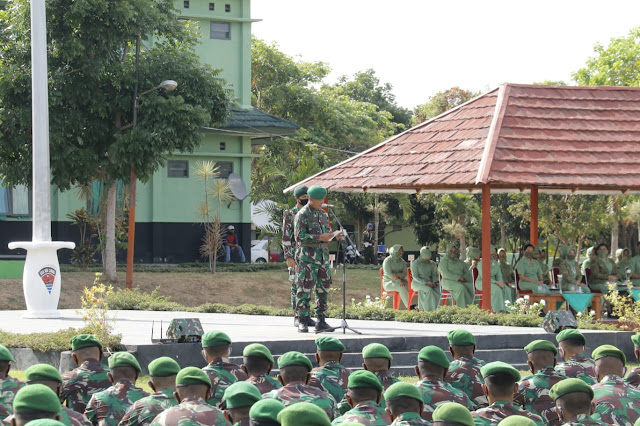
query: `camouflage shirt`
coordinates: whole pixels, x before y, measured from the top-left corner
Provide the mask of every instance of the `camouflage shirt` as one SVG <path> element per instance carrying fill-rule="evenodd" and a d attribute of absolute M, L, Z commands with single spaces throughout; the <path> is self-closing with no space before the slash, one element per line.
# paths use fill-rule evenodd
<path fill-rule="evenodd" d="M 329 263 L 329 253 L 328 244 L 318 241 L 319 235 L 331 232 L 328 215 L 325 211 L 320 209 L 316 210 L 307 203 L 296 215 L 294 221 L 294 231 L 295 239 L 298 244 L 295 258 L 301 263 L 309 265 L 327 266 Z"/>
<path fill-rule="evenodd" d="M 588 425 L 592 426 L 593 425 L 607 425 L 605 423 L 592 416 L 585 414 L 581 414 L 577 416 L 576 420 L 570 422 L 566 422 L 561 425 L 564 426 L 569 426 Z"/>
<path fill-rule="evenodd" d="M 84 413 L 87 404 L 94 393 L 102 391 L 110 387 L 111 383 L 107 377 L 108 367 L 102 364 L 97 360 L 92 359 L 85 361 L 78 367 L 71 371 L 67 372 L 62 375 L 63 383 L 61 395 L 61 401 L 66 401 L 68 407 L 77 412 Z"/>
<path fill-rule="evenodd" d="M 482 385 L 484 381 L 480 371 L 481 367 L 486 363 L 474 357 L 464 356 L 460 356 L 458 359 L 451 362 L 445 381 L 453 387 L 466 393 L 470 399 L 475 409 L 488 406 L 488 402 L 487 398 L 482 389 Z"/>
<path fill-rule="evenodd" d="M 635 367 L 637 368 L 632 369 L 627 375 L 624 380 L 625 382 L 626 383 L 637 388 L 640 387 L 640 367 Z"/>
<path fill-rule="evenodd" d="M 253 384 L 257 387 L 261 394 L 263 394 L 272 391 L 272 390 L 281 388 L 282 386 L 278 380 L 270 376 L 266 375 L 261 375 L 259 376 L 253 376 L 249 377 L 246 381 Z"/>
<path fill-rule="evenodd" d="M 156 416 L 165 410 L 179 404 L 173 395 L 175 388 L 165 388 L 160 391 L 150 395 L 135 402 L 126 412 L 119 424 L 122 426 L 147 425 L 151 423 Z"/>
<path fill-rule="evenodd" d="M 570 378 L 579 378 L 589 385 L 594 385 L 597 381 L 595 377 L 595 370 L 594 368 L 595 362 L 583 353 L 572 355 L 568 361 L 559 364 L 555 367 L 555 371 Z"/>
<path fill-rule="evenodd" d="M 286 406 L 299 402 L 309 402 L 323 409 L 331 420 L 338 416 L 336 402 L 330 394 L 322 391 L 315 387 L 307 385 L 300 381 L 294 381 L 279 389 L 263 394 L 263 398 L 269 398 L 278 400 Z"/>
<path fill-rule="evenodd" d="M 558 382 L 568 377 L 556 372 L 553 367 L 547 367 L 534 374 L 523 378 L 514 397 L 514 403 L 523 407 L 524 409 L 540 415 L 548 422 L 556 425 L 559 421 L 559 417 L 555 410 L 555 404 L 549 395 L 550 388 Z"/>
<path fill-rule="evenodd" d="M 430 425 L 431 423 L 423 419 L 419 414 L 412 412 L 405 412 L 394 419 L 394 421 L 390 424 L 393 426 L 413 426 Z"/>
<path fill-rule="evenodd" d="M 148 393 L 137 387 L 129 380 L 124 379 L 119 381 L 114 385 L 103 391 L 97 392 L 93 394 L 87 406 L 84 414 L 92 424 L 102 426 L 114 426 L 118 424 L 130 406 L 137 401 L 149 395 Z"/>
<path fill-rule="evenodd" d="M 283 215 L 282 236 L 282 242 L 284 255 L 285 259 L 295 258 L 296 249 L 297 247 L 295 239 L 294 230 L 294 220 L 295 216 L 300 209 L 296 206 L 291 209 L 285 210 Z"/>
<path fill-rule="evenodd" d="M 432 413 L 438 405 L 448 402 L 457 402 L 471 410 L 472 404 L 468 396 L 463 392 L 454 388 L 449 384 L 445 382 L 440 378 L 435 376 L 428 376 L 416 383 L 416 386 L 422 395 L 424 406 L 424 410 L 422 417 L 429 421 L 432 421 Z"/>
<path fill-rule="evenodd" d="M 390 424 L 391 422 L 383 407 L 377 404 L 372 399 L 358 404 L 343 415 L 335 419 L 332 423 L 333 425 L 351 422 L 367 425 L 376 426 L 381 426 Z"/>
<path fill-rule="evenodd" d="M 13 400 L 17 391 L 26 384 L 14 378 L 8 376 L 0 381 L 0 415 L 3 417 L 13 412 Z"/>
<path fill-rule="evenodd" d="M 512 415 L 518 415 L 526 417 L 532 420 L 539 425 L 545 425 L 546 423 L 541 417 L 537 415 L 524 410 L 520 407 L 508 401 L 497 401 L 487 407 L 472 412 L 475 425 L 493 425 L 498 423 L 505 418 Z"/>
<path fill-rule="evenodd" d="M 340 401 L 344 396 L 346 392 L 349 375 L 349 370 L 336 361 L 332 361 L 324 364 L 324 366 L 314 368 L 311 372 L 312 376 L 318 379 L 327 392 L 331 394 L 336 401 Z"/>
<path fill-rule="evenodd" d="M 91 422 L 82 414 L 74 411 L 66 407 L 62 407 L 61 411 L 59 413 L 60 418 L 60 422 L 67 426 L 92 426 Z M 10 425 L 14 417 L 12 414 L 3 420 L 3 423 Z"/>
<path fill-rule="evenodd" d="M 216 406 L 222 401 L 225 389 L 237 381 L 246 381 L 248 378 L 246 374 L 238 365 L 224 362 L 220 359 L 213 361 L 202 369 L 209 377 L 212 383 L 211 394 L 211 398 L 206 402 L 211 405 Z"/>
<path fill-rule="evenodd" d="M 400 380 L 399 379 L 390 375 L 388 370 L 385 370 L 381 371 L 374 372 L 374 373 L 378 378 L 384 390 L 385 390 L 390 386 L 395 383 L 396 383 Z"/>
<path fill-rule="evenodd" d="M 208 404 L 201 398 L 184 398 L 181 403 L 164 411 L 154 418 L 151 424 L 153 426 L 224 426 L 228 426 L 231 424 L 224 418 L 224 412 Z"/>
<path fill-rule="evenodd" d="M 595 395 L 593 401 L 596 407 L 593 417 L 602 421 L 607 424 L 630 425 L 634 423 L 640 416 L 640 390 L 637 389 L 625 383 L 622 378 L 616 375 L 607 375 L 598 383 L 592 386 Z"/>

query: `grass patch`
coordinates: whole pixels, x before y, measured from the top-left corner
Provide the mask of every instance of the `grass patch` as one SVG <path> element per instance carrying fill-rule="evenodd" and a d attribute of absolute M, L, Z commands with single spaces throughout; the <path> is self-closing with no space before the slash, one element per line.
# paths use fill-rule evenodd
<path fill-rule="evenodd" d="M 29 348 L 33 350 L 42 352 L 71 350 L 70 341 L 73 336 L 84 333 L 90 333 L 89 329 L 83 328 L 81 329 L 70 328 L 54 332 L 21 334 L 8 332 L 0 330 L 0 341 L 5 346 L 9 348 Z M 104 347 L 108 347 L 114 349 L 121 349 L 121 335 L 109 335 L 107 342 L 102 342 Z"/>

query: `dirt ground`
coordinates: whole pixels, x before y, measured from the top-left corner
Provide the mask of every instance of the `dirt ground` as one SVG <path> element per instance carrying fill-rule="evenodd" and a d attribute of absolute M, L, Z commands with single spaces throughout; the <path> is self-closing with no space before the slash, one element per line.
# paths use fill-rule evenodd
<path fill-rule="evenodd" d="M 266 271 L 246 273 L 220 272 L 214 275 L 203 273 L 134 273 L 134 286 L 149 293 L 159 286 L 158 294 L 170 296 L 171 300 L 187 306 L 196 306 L 209 302 L 233 305 L 250 304 L 264 305 L 279 308 L 289 307 L 290 301 L 290 284 L 286 270 L 281 271 Z M 351 298 L 355 298 L 358 302 L 365 300 L 365 296 L 369 295 L 373 298 L 380 295 L 379 273 L 375 270 L 349 270 L 347 274 L 347 303 L 351 304 Z M 92 285 L 95 276 L 90 272 L 62 272 L 62 290 L 59 305 L 60 309 L 80 308 L 80 299 L 83 287 Z M 25 310 L 22 282 L 16 279 L 0 279 L 0 286 L 3 296 L 0 301 L 0 310 Z M 329 299 L 337 304 L 341 304 L 342 290 L 342 271 L 338 270 L 333 276 L 332 292 Z M 117 288 L 124 288 L 124 272 L 118 271 L 118 282 L 112 284 Z"/>

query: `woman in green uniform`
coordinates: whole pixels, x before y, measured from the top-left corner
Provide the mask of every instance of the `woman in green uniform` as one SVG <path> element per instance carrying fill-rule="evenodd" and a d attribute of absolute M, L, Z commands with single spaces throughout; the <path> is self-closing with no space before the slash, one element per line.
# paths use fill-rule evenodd
<path fill-rule="evenodd" d="M 519 286 L 520 290 L 528 290 L 534 293 L 548 293 L 548 287 L 543 282 L 542 271 L 540 262 L 533 258 L 535 247 L 531 244 L 526 244 L 523 251 L 525 256 L 517 262 L 515 269 L 519 275 Z"/>
<path fill-rule="evenodd" d="M 389 256 L 383 261 L 383 286 L 386 291 L 395 291 L 399 293 L 402 301 L 407 308 L 408 306 L 408 293 L 407 270 L 407 264 L 402 258 L 404 251 L 402 245 L 396 243 L 389 251 Z"/>
<path fill-rule="evenodd" d="M 420 255 L 418 259 L 414 260 L 411 264 L 412 279 L 411 286 L 412 290 L 418 292 L 418 309 L 425 311 L 430 311 L 435 310 L 438 306 L 440 298 L 440 293 L 438 271 L 437 264 L 431 260 L 431 251 L 426 247 L 422 247 L 420 251 Z"/>
<path fill-rule="evenodd" d="M 504 283 L 500 266 L 498 260 L 497 252 L 495 247 L 491 245 L 491 272 L 490 276 L 491 288 L 491 306 L 493 311 L 497 313 L 502 311 L 506 311 L 505 301 L 513 302 L 511 288 Z M 483 287 L 482 263 L 482 259 L 477 262 L 478 275 L 476 282 L 476 288 L 481 291 Z"/>

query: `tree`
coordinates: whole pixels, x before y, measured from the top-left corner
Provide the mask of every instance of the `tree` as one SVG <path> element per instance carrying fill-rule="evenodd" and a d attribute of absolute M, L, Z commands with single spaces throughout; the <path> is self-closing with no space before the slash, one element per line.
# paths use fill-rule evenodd
<path fill-rule="evenodd" d="M 227 119 L 231 92 L 217 76 L 218 72 L 200 62 L 193 50 L 198 40 L 194 26 L 180 21 L 172 0 L 52 0 L 47 3 L 47 26 L 49 37 L 49 66 L 50 137 L 52 183 L 63 190 L 101 178 L 107 189 L 107 241 L 105 261 L 105 279 L 115 280 L 115 184 L 117 180 L 128 181 L 130 168 L 134 167 L 140 180 L 146 182 L 174 151 L 190 152 L 201 143 L 201 127 L 221 125 Z M 0 12 L 0 145 L 0 179 L 11 185 L 30 182 L 31 150 L 30 18 L 28 0 L 14 0 L 7 10 Z M 169 78 L 180 82 L 175 92 L 152 91 L 140 99 L 137 128 L 132 127 L 134 85 L 136 81 L 135 64 L 135 41 L 141 35 L 149 40 L 141 51 L 138 81 L 141 93 Z"/>
<path fill-rule="evenodd" d="M 480 213 L 479 205 L 472 195 L 457 193 L 441 195 L 438 207 L 442 213 L 448 216 L 448 221 L 444 226 L 445 231 L 449 233 L 454 238 L 459 239 L 460 245 L 459 247 L 462 259 L 464 260 L 466 253 L 466 234 L 468 222 L 473 218 L 477 218 Z"/>
<path fill-rule="evenodd" d="M 478 96 L 481 93 L 463 89 L 457 86 L 435 93 L 426 103 L 418 105 L 414 109 L 414 125 L 424 122 L 464 103 Z"/>

